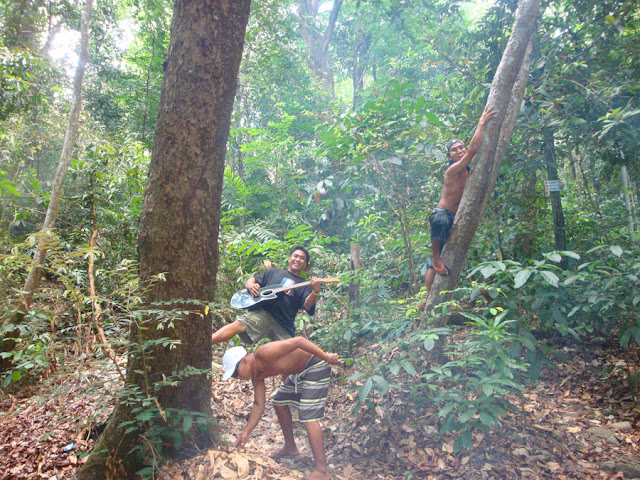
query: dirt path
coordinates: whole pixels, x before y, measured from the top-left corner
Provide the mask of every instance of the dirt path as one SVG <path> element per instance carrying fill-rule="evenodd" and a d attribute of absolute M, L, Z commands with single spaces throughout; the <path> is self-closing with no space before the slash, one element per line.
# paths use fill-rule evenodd
<path fill-rule="evenodd" d="M 640 479 L 640 436 L 638 387 L 628 378 L 629 372 L 638 372 L 638 350 L 621 351 L 615 343 L 595 342 L 587 345 L 556 346 L 557 369 L 546 368 L 538 382 L 529 386 L 523 398 L 516 401 L 525 414 L 505 416 L 500 430 L 489 435 L 479 432 L 474 435 L 472 448 L 456 455 L 452 454 L 454 436 L 439 436 L 437 412 L 431 405 L 419 406 L 410 400 L 407 389 L 393 389 L 371 409 L 364 408 L 357 416 L 351 413 L 356 392 L 347 393 L 346 371 L 339 371 L 331 389 L 324 425 L 328 463 L 336 479 L 576 479 L 633 478 L 635 468 Z M 89 437 L 91 424 L 107 418 L 119 381 L 108 362 L 91 360 L 71 367 L 66 373 L 43 383 L 26 398 L 1 397 L 0 411 L 0 479 L 46 478 L 59 480 L 71 477 L 80 462 L 75 453 L 90 450 L 94 440 Z M 187 460 L 164 467 L 159 479 L 257 478 L 297 479 L 312 468 L 313 463 L 303 427 L 296 421 L 295 433 L 302 454 L 298 459 L 275 462 L 267 456 L 283 442 L 272 407 L 268 407 L 245 450 L 235 451 L 227 444 Z M 226 441 L 232 443 L 244 426 L 252 401 L 250 383 L 233 380 L 225 383 L 214 381 L 212 405 Z M 75 448 L 69 452 L 63 451 L 72 441 Z"/>

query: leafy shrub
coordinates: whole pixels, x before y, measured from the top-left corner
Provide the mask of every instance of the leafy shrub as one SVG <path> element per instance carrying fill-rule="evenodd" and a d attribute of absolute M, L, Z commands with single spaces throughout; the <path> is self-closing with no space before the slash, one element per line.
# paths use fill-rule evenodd
<path fill-rule="evenodd" d="M 449 345 L 447 353 L 454 358 L 443 365 L 431 368 L 431 373 L 420 375 L 423 382 L 414 385 L 414 392 L 421 387 L 426 387 L 431 390 L 430 399 L 441 408 L 437 416 L 444 419 L 439 433 L 460 432 L 454 444 L 454 453 L 471 446 L 472 433 L 477 427 L 489 433 L 493 425 L 499 426 L 499 418 L 509 410 L 516 411 L 516 407 L 510 402 L 509 397 L 513 395 L 520 395 L 524 389 L 522 373 L 526 372 L 529 365 L 519 359 L 520 346 L 535 351 L 535 344 L 528 338 L 515 334 L 517 320 L 507 319 L 508 311 L 489 307 L 483 316 L 462 312 L 470 321 L 470 337 L 463 342 Z"/>
<path fill-rule="evenodd" d="M 524 321 L 520 328 L 551 330 L 563 335 L 570 334 L 577 340 L 587 332 L 599 331 L 604 334 L 617 334 L 624 347 L 632 340 L 640 344 L 640 322 L 637 318 L 637 306 L 640 301 L 640 263 L 638 250 L 627 250 L 615 245 L 595 247 L 581 255 L 574 252 L 552 252 L 544 255 L 545 259 L 541 261 L 531 260 L 527 266 L 511 261 L 481 263 L 470 271 L 468 278 L 480 273 L 491 284 L 475 285 L 470 298 L 476 298 L 483 290 L 489 292 L 493 299 L 488 305 L 514 309 Z M 564 255 L 576 260 L 589 259 L 572 270 L 563 270 L 549 262 L 560 263 Z"/>

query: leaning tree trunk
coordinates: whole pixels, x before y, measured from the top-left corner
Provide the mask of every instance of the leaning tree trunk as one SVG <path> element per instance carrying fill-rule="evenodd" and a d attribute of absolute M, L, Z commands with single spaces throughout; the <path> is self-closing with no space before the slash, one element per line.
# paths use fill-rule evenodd
<path fill-rule="evenodd" d="M 474 170 L 468 181 L 455 219 L 451 237 L 445 246 L 442 257 L 452 273 L 446 277 L 436 276 L 425 306 L 425 315 L 445 299 L 441 291 L 449 291 L 455 288 L 469 249 L 490 195 L 494 187 L 506 148 L 517 119 L 528 77 L 528 62 L 531 52 L 531 40 L 535 27 L 540 0 L 522 0 L 518 7 L 513 30 L 492 83 L 487 104 L 494 107 L 499 113 L 497 117 L 486 126 L 482 146 L 474 161 Z"/>
<path fill-rule="evenodd" d="M 84 6 L 81 22 L 81 38 L 77 65 L 74 80 L 73 100 L 58 167 L 54 179 L 46 215 L 42 228 L 37 235 L 36 249 L 32 260 L 31 267 L 24 285 L 22 297 L 16 301 L 15 313 L 7 319 L 15 326 L 23 321 L 24 316 L 31 306 L 35 292 L 38 286 L 45 258 L 53 237 L 52 230 L 58 215 L 63 184 L 71 159 L 72 152 L 77 136 L 79 119 L 82 103 L 82 87 L 85 68 L 88 56 L 89 28 L 93 0 L 86 0 Z M 1 347 L 3 352 L 11 351 L 15 346 L 15 340 L 4 339 Z M 6 371 L 11 365 L 9 359 L 1 358 L 0 363 L 0 371 Z M 19 336 L 19 331 L 14 328 L 14 335 Z"/>
<path fill-rule="evenodd" d="M 180 411 L 193 412 L 190 418 L 200 415 L 211 420 L 211 319 L 200 302 L 213 300 L 216 273 L 219 261 L 218 234 L 225 153 L 235 91 L 251 0 L 175 0 L 171 36 L 156 126 L 152 156 L 139 233 L 141 282 L 148 287 L 146 300 L 152 309 L 175 308 L 192 311 L 159 329 L 161 318 L 150 318 L 143 328 L 133 328 L 126 377 L 125 391 L 138 390 L 130 403 L 121 395 L 107 427 L 94 448 L 94 453 L 76 475 L 78 479 L 132 478 L 144 461 L 131 449 L 149 441 L 132 408 L 147 403 L 146 411 L 155 414 L 151 421 L 159 427 L 167 426 L 163 419 L 175 420 Z M 183 454 L 190 445 L 201 448 L 214 441 L 215 433 L 211 427 L 203 433 L 194 421 L 189 436 L 183 438 L 181 450 L 172 453 Z M 135 343 L 157 342 L 162 336 L 178 342 L 176 348 L 155 347 L 144 353 L 134 348 Z M 165 381 L 176 380 L 176 372 L 184 375 L 177 384 L 167 386 Z M 152 281 L 161 273 L 165 280 Z M 181 427 L 191 423 L 179 421 Z"/>
<path fill-rule="evenodd" d="M 88 57 L 89 23 L 91 17 L 93 0 L 86 0 L 81 21 L 81 37 L 78 61 L 74 78 L 73 100 L 60 159 L 53 183 L 46 215 L 39 237 L 31 268 L 25 283 L 22 301 L 22 307 L 25 313 L 31 305 L 35 291 L 38 287 L 42 266 L 44 262 L 50 241 L 51 233 L 58 215 L 63 183 L 71 161 L 72 150 L 76 141 L 79 125 L 79 119 L 82 103 L 82 87 L 85 68 Z"/>

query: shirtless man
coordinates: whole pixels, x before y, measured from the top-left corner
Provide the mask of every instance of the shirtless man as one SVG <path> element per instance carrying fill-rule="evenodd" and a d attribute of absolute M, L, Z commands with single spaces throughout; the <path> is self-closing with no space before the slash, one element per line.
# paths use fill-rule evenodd
<path fill-rule="evenodd" d="M 298 418 L 305 426 L 315 463 L 315 470 L 302 478 L 309 480 L 325 480 L 330 478 L 327 472 L 322 428 L 319 421 L 323 418 L 331 371 L 330 365 L 339 364 L 338 354 L 326 352 L 302 336 L 265 344 L 258 348 L 254 354 L 248 354 L 244 348 L 239 346 L 228 349 L 223 358 L 224 373 L 222 380 L 234 377 L 252 381 L 254 388 L 254 401 L 247 424 L 234 444 L 235 448 L 244 446 L 264 413 L 266 398 L 265 378 L 280 375 L 289 375 L 272 400 L 284 437 L 284 447 L 270 455 L 274 459 L 297 456 L 299 452 L 294 439 L 291 406 L 298 408 Z"/>
<path fill-rule="evenodd" d="M 453 224 L 454 218 L 459 206 L 469 173 L 469 164 L 480 148 L 482 141 L 484 128 L 489 121 L 497 115 L 493 108 L 486 106 L 480 118 L 476 130 L 467 149 L 462 140 L 456 139 L 450 140 L 445 147 L 450 165 L 445 173 L 442 194 L 437 206 L 429 218 L 431 230 L 431 265 L 425 277 L 425 285 L 427 292 L 431 289 L 436 273 L 440 275 L 445 276 L 449 274 L 449 269 L 442 261 L 440 255 L 446 241 L 450 235 L 450 231 Z"/>

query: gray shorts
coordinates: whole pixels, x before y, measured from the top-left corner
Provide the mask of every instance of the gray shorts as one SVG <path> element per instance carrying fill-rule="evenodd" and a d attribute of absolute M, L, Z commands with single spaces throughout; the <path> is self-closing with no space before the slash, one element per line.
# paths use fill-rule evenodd
<path fill-rule="evenodd" d="M 431 229 L 431 240 L 441 240 L 441 245 L 440 250 L 441 252 L 445 242 L 449 237 L 454 220 L 454 213 L 447 209 L 439 206 L 437 206 L 429 217 L 429 221 Z"/>
<path fill-rule="evenodd" d="M 324 361 L 312 355 L 307 362 L 303 371 L 297 374 L 289 375 L 273 397 L 272 401 L 273 405 L 293 407 L 298 409 L 298 418 L 302 423 L 324 419 L 324 414 L 331 374 L 331 366 Z"/>
<path fill-rule="evenodd" d="M 249 345 L 253 344 L 265 338 L 267 338 L 273 341 L 278 340 L 283 340 L 292 338 L 291 334 L 270 314 L 262 308 L 254 311 L 248 311 L 236 319 L 245 327 L 245 332 L 240 334 L 242 342 Z"/>

